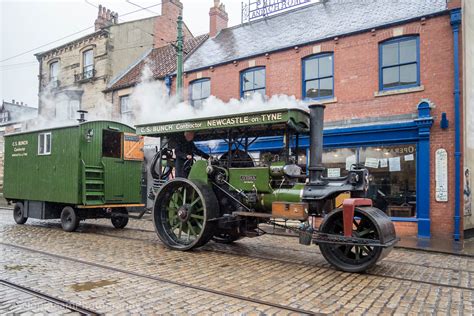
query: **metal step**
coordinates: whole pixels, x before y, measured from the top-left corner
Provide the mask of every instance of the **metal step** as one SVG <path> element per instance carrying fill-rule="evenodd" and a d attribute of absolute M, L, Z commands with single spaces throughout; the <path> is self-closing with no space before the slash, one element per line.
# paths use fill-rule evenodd
<path fill-rule="evenodd" d="M 94 179 L 90 179 L 86 178 L 86 184 L 91 184 L 98 185 L 96 184 L 103 185 L 104 183 L 104 181 L 102 180 Z"/>
<path fill-rule="evenodd" d="M 97 192 L 90 191 L 86 191 L 86 196 L 104 196 L 104 192 L 102 191 L 95 191 Z"/>

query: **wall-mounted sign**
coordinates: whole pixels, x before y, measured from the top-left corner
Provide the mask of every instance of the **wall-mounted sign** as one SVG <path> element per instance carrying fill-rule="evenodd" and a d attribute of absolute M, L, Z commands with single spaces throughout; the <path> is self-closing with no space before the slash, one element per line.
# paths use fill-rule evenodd
<path fill-rule="evenodd" d="M 312 0 L 248 0 L 248 2 L 242 2 L 241 21 L 242 23 L 251 21 L 260 18 L 291 8 L 301 5 L 310 3 Z"/>
<path fill-rule="evenodd" d="M 447 150 L 441 148 L 436 151 L 435 158 L 435 176 L 436 188 L 435 192 L 436 196 L 436 202 L 448 202 L 448 161 Z"/>

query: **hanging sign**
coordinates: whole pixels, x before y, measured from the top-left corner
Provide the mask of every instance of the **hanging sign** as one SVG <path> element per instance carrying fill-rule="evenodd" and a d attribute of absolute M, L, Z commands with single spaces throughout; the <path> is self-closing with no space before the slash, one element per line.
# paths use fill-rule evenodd
<path fill-rule="evenodd" d="M 448 163 L 447 150 L 441 148 L 436 151 L 435 166 L 436 196 L 436 202 L 448 202 Z"/>
<path fill-rule="evenodd" d="M 242 2 L 241 23 L 248 22 L 253 20 L 267 16 L 281 11 L 301 5 L 310 3 L 312 0 L 248 0 L 248 2 Z"/>

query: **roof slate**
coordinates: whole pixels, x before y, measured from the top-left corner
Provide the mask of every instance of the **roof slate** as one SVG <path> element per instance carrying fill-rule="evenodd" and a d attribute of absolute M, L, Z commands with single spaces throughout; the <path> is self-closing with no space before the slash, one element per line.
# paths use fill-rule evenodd
<path fill-rule="evenodd" d="M 176 71 L 177 57 L 176 51 L 173 45 L 170 44 L 166 46 L 154 49 L 138 63 L 127 72 L 120 78 L 109 88 L 106 90 L 116 90 L 132 86 L 140 82 L 140 78 L 145 65 L 148 65 L 153 74 L 153 79 L 161 79 L 170 74 Z M 185 41 L 183 47 L 186 57 L 204 41 L 208 38 L 208 34 L 204 35 L 201 35 Z"/>
<path fill-rule="evenodd" d="M 207 67 L 294 46 L 365 30 L 380 26 L 438 13 L 446 10 L 446 0 L 330 0 L 323 3 L 316 3 L 301 8 L 295 9 L 253 22 L 222 30 L 216 37 L 210 38 L 199 47 L 185 62 L 185 71 L 189 71 Z"/>

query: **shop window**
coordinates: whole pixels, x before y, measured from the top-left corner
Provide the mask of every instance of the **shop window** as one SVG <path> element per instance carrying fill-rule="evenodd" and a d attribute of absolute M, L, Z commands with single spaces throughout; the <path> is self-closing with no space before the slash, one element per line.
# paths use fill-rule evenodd
<path fill-rule="evenodd" d="M 415 86 L 419 86 L 420 82 L 419 75 L 419 37 L 405 37 L 387 41 L 380 44 L 379 51 L 380 57 L 380 90 L 385 90 L 407 88 Z"/>
<path fill-rule="evenodd" d="M 121 158 L 122 150 L 122 133 L 120 132 L 108 130 L 103 130 L 102 147 L 102 153 L 103 157 L 117 158 Z"/>
<path fill-rule="evenodd" d="M 38 136 L 38 155 L 50 155 L 51 153 L 51 134 L 50 132 L 48 133 L 40 133 Z"/>
<path fill-rule="evenodd" d="M 310 99 L 317 99 L 332 98 L 334 94 L 333 53 L 328 54 L 322 54 L 308 57 L 303 60 L 303 98 Z"/>
<path fill-rule="evenodd" d="M 241 72 L 241 98 L 250 98 L 253 94 L 258 93 L 264 97 L 266 94 L 266 75 L 264 67 L 259 67 L 253 68 Z"/>
<path fill-rule="evenodd" d="M 132 110 L 130 102 L 130 97 L 129 95 L 125 95 L 120 97 L 120 105 L 121 113 L 124 114 L 132 112 Z"/>
<path fill-rule="evenodd" d="M 341 176 L 345 176 L 352 165 L 356 163 L 360 164 L 369 170 L 370 180 L 368 195 L 374 202 L 374 206 L 382 210 L 388 215 L 392 217 L 416 217 L 416 144 L 407 144 L 405 145 L 366 147 L 329 149 L 325 149 L 323 155 L 323 163 L 327 169 L 327 176 L 334 177 Z"/>
<path fill-rule="evenodd" d="M 201 106 L 206 99 L 210 96 L 210 79 L 201 79 L 192 82 L 189 89 L 190 89 L 190 97 L 191 105 L 197 107 Z"/>

